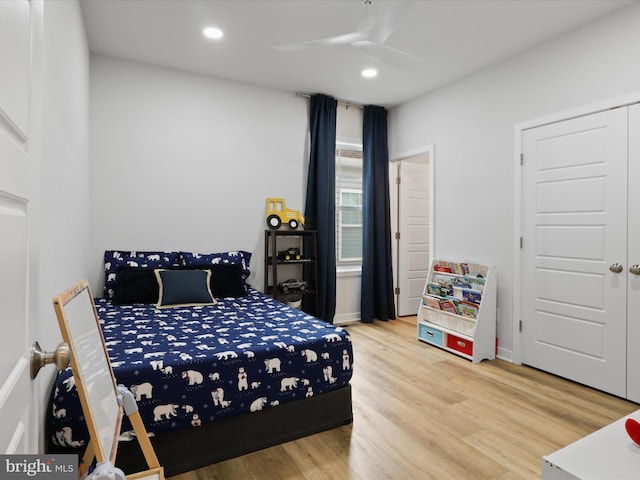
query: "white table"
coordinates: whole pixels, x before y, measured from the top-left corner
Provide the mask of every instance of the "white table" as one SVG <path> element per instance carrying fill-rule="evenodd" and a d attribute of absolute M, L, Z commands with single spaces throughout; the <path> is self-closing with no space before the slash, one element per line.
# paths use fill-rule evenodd
<path fill-rule="evenodd" d="M 585 479 L 602 480 L 629 480 L 640 479 L 640 446 L 634 443 L 628 435 L 625 428 L 625 420 L 630 417 L 640 421 L 640 409 L 632 414 L 617 421 L 547 456 L 542 458 L 542 479 L 547 480 Z"/>

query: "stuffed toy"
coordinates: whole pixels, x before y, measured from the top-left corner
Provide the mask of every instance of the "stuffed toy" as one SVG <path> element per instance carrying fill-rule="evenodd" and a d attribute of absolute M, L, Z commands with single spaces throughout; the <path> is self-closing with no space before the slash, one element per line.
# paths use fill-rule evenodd
<path fill-rule="evenodd" d="M 629 436 L 636 444 L 640 445 L 640 423 L 632 418 L 628 418 L 625 423 L 625 427 L 627 432 Z"/>
<path fill-rule="evenodd" d="M 125 480 L 125 475 L 122 470 L 116 467 L 108 461 L 106 461 L 97 464 L 94 470 L 88 475 L 86 480 Z"/>

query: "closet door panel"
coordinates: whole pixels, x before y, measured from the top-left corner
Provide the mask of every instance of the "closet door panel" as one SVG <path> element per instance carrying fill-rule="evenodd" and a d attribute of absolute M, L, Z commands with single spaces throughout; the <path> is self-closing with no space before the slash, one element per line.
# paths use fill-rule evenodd
<path fill-rule="evenodd" d="M 523 133 L 523 294 L 523 363 L 623 397 L 626 393 L 626 348 L 627 328 L 626 321 L 627 269 L 614 273 L 609 267 L 616 262 L 626 266 L 627 244 L 627 203 L 626 180 L 627 158 L 627 109 L 621 108 L 558 122 L 528 130 Z"/>
<path fill-rule="evenodd" d="M 629 150 L 628 173 L 628 258 L 626 267 L 628 282 L 628 291 L 627 296 L 628 300 L 627 351 L 628 360 L 627 371 L 627 399 L 640 403 L 640 275 L 631 273 L 630 268 L 635 265 L 640 265 L 640 105 L 629 106 Z"/>

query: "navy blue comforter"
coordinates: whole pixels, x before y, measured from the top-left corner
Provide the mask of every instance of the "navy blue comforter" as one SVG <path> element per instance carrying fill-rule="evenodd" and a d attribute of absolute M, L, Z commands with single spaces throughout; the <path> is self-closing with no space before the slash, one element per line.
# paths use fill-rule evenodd
<path fill-rule="evenodd" d="M 348 332 L 279 302 L 251 288 L 246 297 L 219 299 L 217 305 L 185 308 L 159 309 L 147 304 L 115 305 L 104 299 L 95 300 L 111 362 L 118 383 L 126 386 L 134 393 L 142 419 L 148 431 L 153 434 L 184 428 L 196 428 L 206 422 L 239 414 L 273 408 L 283 403 L 320 394 L 347 385 L 352 375 L 353 353 Z M 67 369 L 60 374 L 56 383 L 52 406 L 53 442 L 60 446 L 81 447 L 87 442 L 88 435 L 71 370 Z M 125 436 L 130 427 L 126 421 L 122 428 Z"/>

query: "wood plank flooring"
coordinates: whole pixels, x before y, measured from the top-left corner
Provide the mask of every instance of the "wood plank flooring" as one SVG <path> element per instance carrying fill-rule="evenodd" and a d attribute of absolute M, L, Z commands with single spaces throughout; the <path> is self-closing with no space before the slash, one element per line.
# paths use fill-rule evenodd
<path fill-rule="evenodd" d="M 416 340 L 415 318 L 395 321 L 348 325 L 354 349 L 353 406 L 355 420 L 352 424 L 176 476 L 170 480 L 255 479 L 342 479 L 365 480 L 388 479 L 532 479 L 541 477 L 541 457 L 554 451 L 640 408 L 635 404 L 528 367 L 497 360 L 476 364 Z"/>

